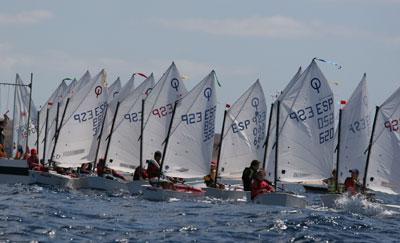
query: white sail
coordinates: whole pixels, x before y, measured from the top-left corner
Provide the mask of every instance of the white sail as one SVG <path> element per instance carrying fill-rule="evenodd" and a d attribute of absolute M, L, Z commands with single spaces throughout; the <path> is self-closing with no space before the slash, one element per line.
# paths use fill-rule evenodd
<path fill-rule="evenodd" d="M 270 123 L 268 126 L 269 132 L 269 137 L 265 138 L 269 141 L 264 145 L 267 146 L 267 151 L 265 165 L 266 177 L 270 182 L 274 181 L 275 159 L 275 151 L 276 131 L 277 111 L 276 107 L 277 102 L 275 101 L 271 110 L 270 111 L 271 114 Z M 277 98 L 277 100 L 281 100 L 282 98 L 300 77 L 302 73 L 302 69 L 300 66 L 298 70 L 289 82 L 288 84 Z M 267 132 L 268 134 L 268 129 Z"/>
<path fill-rule="evenodd" d="M 48 130 L 48 134 L 47 135 L 48 139 L 46 145 L 46 153 L 45 158 L 46 160 L 50 159 L 51 155 L 54 145 L 55 140 L 56 124 L 59 126 L 60 125 L 61 117 L 65 107 L 64 106 L 68 98 L 72 98 L 75 93 L 77 85 L 80 84 L 87 84 L 91 79 L 90 74 L 87 70 L 83 75 L 78 81 L 75 79 L 69 84 L 63 96 L 63 100 L 58 100 L 52 104 L 51 109 L 49 112 Z M 58 121 L 56 121 L 57 117 L 57 111 L 58 101 L 60 104 L 58 114 Z"/>
<path fill-rule="evenodd" d="M 187 92 L 186 88 L 181 80 L 180 75 L 174 63 L 173 62 L 154 87 L 146 99 L 145 106 L 145 119 L 143 141 L 143 153 L 144 159 L 152 159 L 155 151 L 163 151 L 163 143 L 166 138 L 169 125 L 171 120 L 174 103 L 179 99 L 183 97 Z"/>
<path fill-rule="evenodd" d="M 373 190 L 393 194 L 400 194 L 400 172 L 399 168 L 400 148 L 400 87 L 381 105 L 377 115 L 370 154 L 369 164 L 366 179 L 366 187 Z"/>
<path fill-rule="evenodd" d="M 135 74 L 133 74 L 126 84 L 122 87 L 120 92 L 118 93 L 118 97 L 120 101 L 124 100 L 125 98 L 133 92 L 135 88 L 134 83 L 135 85 Z"/>
<path fill-rule="evenodd" d="M 121 88 L 121 82 L 119 76 L 108 88 L 108 104 L 116 97 L 117 97 L 120 92 Z"/>
<path fill-rule="evenodd" d="M 329 177 L 333 168 L 332 167 L 334 144 L 334 102 L 333 93 L 326 79 L 318 67 L 314 59 L 308 67 L 297 80 L 291 83 L 291 87 L 286 88 L 279 98 L 280 103 L 279 110 L 279 138 L 278 143 L 270 144 L 272 150 L 278 148 L 278 180 L 286 182 L 297 182 L 319 180 Z M 275 155 L 271 152 L 268 162 L 275 163 Z M 268 165 L 268 174 L 273 174 L 274 166 Z M 277 111 L 278 104 L 273 109 Z"/>
<path fill-rule="evenodd" d="M 73 95 L 80 91 L 80 90 L 88 84 L 90 84 L 91 78 L 90 72 L 87 70 L 84 74 L 77 82 L 71 91 L 71 95 Z"/>
<path fill-rule="evenodd" d="M 191 178 L 202 177 L 209 173 L 211 159 L 215 132 L 216 95 L 215 84 L 215 72 L 213 71 L 198 84 L 186 95 L 178 103 L 172 125 L 169 142 L 165 156 L 164 169 L 165 174 L 169 176 L 185 178 Z"/>
<path fill-rule="evenodd" d="M 365 171 L 365 164 L 367 155 L 365 152 L 368 146 L 370 137 L 370 119 L 368 107 L 368 101 L 366 77 L 365 73 L 360 82 L 348 101 L 348 104 L 342 109 L 341 128 L 341 136 L 339 146 L 339 183 L 344 183 L 346 177 L 350 176 L 349 170 L 353 169 L 357 169 L 361 172 Z M 363 173 L 361 173 L 359 179 L 363 180 Z"/>
<path fill-rule="evenodd" d="M 266 119 L 267 108 L 264 93 L 259 80 L 257 80 L 229 109 L 226 117 L 222 143 L 220 163 L 220 170 L 219 175 L 224 177 L 235 178 L 241 178 L 243 169 L 249 165 L 252 160 L 256 160 L 263 161 L 264 149 L 263 145 L 265 141 Z"/>
<path fill-rule="evenodd" d="M 47 121 L 48 119 L 47 126 L 47 135 L 49 135 L 49 131 L 50 125 L 54 120 L 56 115 L 57 105 L 58 102 L 62 102 L 63 99 L 68 87 L 64 80 L 63 80 L 52 94 L 47 101 L 41 108 L 39 115 L 40 115 L 39 120 L 39 154 L 38 152 L 39 158 L 43 158 L 44 146 L 46 144 L 46 153 L 47 155 L 49 151 L 47 151 L 48 144 L 52 139 L 47 136 L 46 140 L 47 140 L 45 144 L 44 138 L 45 140 L 45 134 L 47 109 L 49 109 L 48 114 Z"/>
<path fill-rule="evenodd" d="M 71 83 L 68 86 L 64 95 L 64 97 L 71 97 L 73 95 L 73 91 L 76 86 L 78 82 L 76 79 L 73 79 Z M 90 78 L 90 73 L 89 75 L 89 80 Z"/>
<path fill-rule="evenodd" d="M 73 95 L 66 110 L 66 114 L 61 129 L 58 142 L 55 151 L 53 160 L 61 167 L 71 167 L 80 166 L 82 163 L 89 162 L 87 157 L 93 140 L 97 138 L 99 134 L 107 105 L 107 99 L 106 74 L 104 70 L 103 70 Z"/>
<path fill-rule="evenodd" d="M 134 172 L 135 168 L 140 164 L 140 140 L 141 130 L 142 108 L 142 101 L 147 95 L 149 89 L 153 87 L 155 83 L 153 75 L 150 75 L 147 79 L 140 84 L 134 91 L 127 96 L 122 98 L 119 100 L 120 104 L 115 122 L 114 129 L 112 133 L 107 159 L 113 162 L 108 164 L 109 167 L 119 171 L 130 172 Z M 99 156 L 104 157 L 107 142 L 107 138 L 111 130 L 112 120 L 115 111 L 110 111 L 111 106 L 110 105 L 107 115 L 107 123 L 103 135 Z"/>
<path fill-rule="evenodd" d="M 36 148 L 37 134 L 37 121 L 38 123 L 37 114 L 37 110 L 32 100 L 31 102 L 30 119 L 28 129 L 28 120 L 30 91 L 28 87 L 21 85 L 25 85 L 17 73 L 16 82 L 17 86 L 15 86 L 15 98 L 13 124 L 13 144 L 22 146 L 24 152 L 26 145 L 26 141 L 28 138 L 28 148 Z"/>

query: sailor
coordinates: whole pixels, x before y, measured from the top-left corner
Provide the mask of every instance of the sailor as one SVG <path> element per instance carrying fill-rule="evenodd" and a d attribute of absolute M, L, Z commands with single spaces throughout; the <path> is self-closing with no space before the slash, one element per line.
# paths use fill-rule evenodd
<path fill-rule="evenodd" d="M 133 179 L 134 180 L 140 180 L 147 179 L 148 177 L 148 175 L 146 169 L 142 167 L 138 166 L 138 168 L 137 166 L 134 172 Z"/>
<path fill-rule="evenodd" d="M 216 173 L 216 161 L 211 161 L 210 169 L 210 173 L 207 175 L 203 177 L 205 183 L 207 187 L 211 187 L 216 188 L 223 189 L 225 188 L 225 184 L 215 183 Z"/>
<path fill-rule="evenodd" d="M 37 152 L 35 148 L 32 148 L 30 153 L 30 157 L 27 160 L 28 166 L 30 170 L 43 171 L 47 171 L 47 170 L 44 166 L 39 163 L 39 159 L 37 155 Z"/>
<path fill-rule="evenodd" d="M 256 178 L 256 174 L 258 170 L 260 165 L 260 161 L 256 160 L 253 160 L 251 163 L 250 167 L 246 167 L 243 172 L 242 175 L 242 179 L 243 183 L 244 191 L 251 191 L 252 183 L 252 181 Z"/>
<path fill-rule="evenodd" d="M 323 182 L 327 184 L 328 188 L 328 192 L 330 193 L 334 193 L 337 192 L 336 183 L 336 169 L 332 170 L 332 172 L 331 177 L 323 180 Z"/>
<path fill-rule="evenodd" d="M 90 174 L 92 169 L 92 164 L 90 163 L 83 163 L 79 169 L 79 173 L 82 174 Z"/>
<path fill-rule="evenodd" d="M 154 154 L 154 160 L 147 160 L 146 163 L 148 164 L 147 168 L 147 172 L 149 180 L 150 180 L 153 178 L 160 177 L 160 169 L 162 153 L 160 151 L 156 151 Z"/>
<path fill-rule="evenodd" d="M 18 145 L 17 147 L 17 151 L 16 151 L 14 159 L 18 160 L 23 159 L 23 157 L 24 153 L 22 145 Z"/>
<path fill-rule="evenodd" d="M 0 144 L 0 158 L 2 158 L 6 157 L 6 154 L 4 150 L 3 144 Z"/>
<path fill-rule="evenodd" d="M 120 178 L 121 179 L 125 181 L 127 179 L 122 175 L 120 174 L 116 171 L 106 166 L 106 163 L 104 159 L 99 159 L 99 161 L 96 168 L 98 176 L 107 178 L 112 179 L 113 179 L 112 177 Z"/>
<path fill-rule="evenodd" d="M 9 118 L 7 115 L 8 110 L 4 115 L 3 113 L 3 118 L 0 118 L 0 144 L 4 145 L 5 139 L 4 130 L 6 129 Z"/>
<path fill-rule="evenodd" d="M 351 173 L 351 177 L 347 177 L 344 184 L 345 190 L 349 192 L 353 195 L 359 192 L 361 188 L 361 185 L 358 179 L 359 173 L 358 169 L 353 169 L 349 171 Z"/>
<path fill-rule="evenodd" d="M 257 196 L 261 194 L 269 192 L 273 192 L 275 191 L 273 187 L 265 180 L 265 177 L 266 173 L 262 170 L 258 170 L 260 171 L 256 172 L 256 178 L 253 180 L 251 188 L 251 198 L 252 200 Z"/>

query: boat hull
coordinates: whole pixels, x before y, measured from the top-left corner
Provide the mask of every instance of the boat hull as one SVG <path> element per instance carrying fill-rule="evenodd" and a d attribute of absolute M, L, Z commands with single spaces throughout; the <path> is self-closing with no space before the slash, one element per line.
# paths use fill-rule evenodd
<path fill-rule="evenodd" d="M 38 184 L 54 186 L 62 187 L 72 189 L 79 189 L 81 186 L 81 179 L 79 178 L 72 178 L 68 176 L 59 174 L 52 172 L 32 171 L 30 171 L 34 180 L 34 183 Z"/>
<path fill-rule="evenodd" d="M 143 188 L 142 186 L 147 185 L 149 185 L 148 181 L 142 180 L 138 180 L 136 181 L 132 181 L 127 183 L 127 189 L 131 194 L 135 195 L 142 194 Z"/>
<path fill-rule="evenodd" d="M 148 185 L 144 185 L 143 187 L 142 185 L 143 198 L 150 201 L 168 201 L 172 199 L 191 199 L 204 197 L 204 192 L 175 191 L 175 190 L 164 189 L 159 187 L 155 187 Z"/>
<path fill-rule="evenodd" d="M 122 191 L 128 191 L 127 183 L 116 180 L 108 179 L 104 177 L 94 176 L 86 176 L 80 178 L 81 182 L 81 186 L 80 188 L 84 189 L 88 189 L 105 191 L 109 192 Z"/>
<path fill-rule="evenodd" d="M 205 189 L 205 196 L 211 198 L 215 198 L 225 200 L 232 200 L 236 201 L 240 200 L 247 201 L 249 198 L 250 200 L 250 192 L 248 192 L 241 190 L 228 190 L 213 188 L 203 188 L 204 191 Z"/>
<path fill-rule="evenodd" d="M 307 202 L 304 196 L 298 195 L 282 192 L 272 192 L 270 193 L 265 193 L 257 196 L 253 201 L 254 203 L 259 204 L 278 206 L 287 207 L 300 208 L 304 208 L 307 206 Z"/>

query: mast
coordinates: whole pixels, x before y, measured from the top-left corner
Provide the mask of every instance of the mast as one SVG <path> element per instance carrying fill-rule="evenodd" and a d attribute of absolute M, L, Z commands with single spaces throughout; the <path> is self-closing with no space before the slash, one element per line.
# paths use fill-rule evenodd
<path fill-rule="evenodd" d="M 12 142 L 13 144 L 11 150 L 11 156 L 13 153 L 13 148 L 15 139 L 14 135 L 15 131 L 16 113 L 16 100 L 17 86 L 18 88 L 17 83 L 18 74 L 16 74 L 15 84 L 14 89 L 14 97 L 13 114 L 12 132 Z M 16 148 L 16 152 L 18 147 L 18 143 L 17 141 Z M 18 131 L 16 134 L 18 140 Z"/>
<path fill-rule="evenodd" d="M 143 158 L 143 140 L 144 122 L 144 115 L 145 99 L 142 99 L 141 108 L 142 115 L 141 118 L 141 125 L 140 142 L 140 154 L 139 152 L 140 160 L 140 170 L 139 168 L 140 175 L 140 179 L 142 174 Z"/>
<path fill-rule="evenodd" d="M 29 102 L 28 111 L 28 116 L 27 131 L 26 146 L 25 150 L 28 150 L 28 146 L 30 130 L 30 125 L 31 111 L 32 95 L 32 87 L 33 77 L 33 73 L 31 73 L 30 78 L 30 83 L 28 87 L 30 88 Z M 26 155 L 28 152 L 29 151 L 25 151 Z"/>
<path fill-rule="evenodd" d="M 278 178 L 278 154 L 279 136 L 279 126 L 280 108 L 280 102 L 281 101 L 277 100 L 277 115 L 276 126 L 275 143 L 275 160 L 274 177 L 274 186 L 276 191 L 277 185 L 277 180 L 278 182 L 277 176 Z"/>
<path fill-rule="evenodd" d="M 48 133 L 47 129 L 48 131 L 48 120 L 49 112 L 49 108 L 47 108 L 46 111 L 45 128 L 44 140 L 43 143 L 44 141 L 43 152 L 43 156 L 42 160 L 44 164 L 45 163 L 46 155 L 47 138 Z"/>
<path fill-rule="evenodd" d="M 55 121 L 55 133 L 57 132 L 58 128 L 59 113 L 60 107 L 60 101 L 59 103 L 58 101 L 57 106 Z"/>
<path fill-rule="evenodd" d="M 117 115 L 120 104 L 120 103 L 118 100 L 116 107 L 116 111 L 115 111 L 111 127 L 111 130 L 109 135 L 107 139 L 108 139 L 105 153 L 104 158 L 105 163 L 107 160 L 108 152 L 112 136 L 112 135 L 114 128 L 115 122 Z"/>
<path fill-rule="evenodd" d="M 102 123 L 101 129 L 98 137 L 98 142 L 95 155 L 94 164 L 92 169 L 93 173 L 95 170 L 98 157 L 98 155 L 101 143 L 101 138 L 103 133 L 105 120 L 106 120 L 108 111 L 108 107 L 107 105 Z"/>
<path fill-rule="evenodd" d="M 37 136 L 36 138 L 37 154 L 39 154 L 39 127 L 40 115 L 40 111 L 37 111 L 37 126 L 35 127 Z"/>
<path fill-rule="evenodd" d="M 272 103 L 271 106 L 269 118 L 268 123 L 266 138 L 264 145 L 264 151 L 263 164 L 263 168 L 265 171 L 267 153 L 268 147 L 268 142 L 270 134 L 270 129 L 272 117 L 274 105 L 274 103 Z"/>
<path fill-rule="evenodd" d="M 54 155 L 58 140 L 60 131 L 62 127 L 62 123 L 63 123 L 66 112 L 67 109 L 69 104 L 70 98 L 68 98 L 66 102 L 59 127 L 56 131 L 55 136 L 55 140 L 53 148 L 50 159 L 49 164 L 52 163 L 53 163 L 54 166 L 54 160 L 53 162 Z"/>
<path fill-rule="evenodd" d="M 176 109 L 178 102 L 176 100 L 174 105 L 171 119 L 167 133 L 167 136 L 164 142 L 165 144 L 163 150 L 162 158 L 161 161 L 160 170 L 160 174 L 159 179 L 160 179 L 164 162 L 167 148 L 171 131 L 172 126 L 174 117 L 175 115 Z"/>
<path fill-rule="evenodd" d="M 220 138 L 219 149 L 218 153 L 216 169 L 216 173 L 214 182 L 214 186 L 218 185 L 217 184 L 218 173 L 220 161 L 222 148 L 222 144 L 224 135 L 225 125 L 226 117 L 228 112 L 227 109 L 225 109 L 224 114 L 222 126 Z"/>
<path fill-rule="evenodd" d="M 339 115 L 338 132 L 338 142 L 336 150 L 336 167 L 335 184 L 335 188 L 336 192 L 339 192 L 338 184 L 339 170 L 340 152 L 341 135 L 341 131 L 342 115 L 342 109 L 339 109 Z"/>
<path fill-rule="evenodd" d="M 378 106 L 376 106 L 375 114 L 373 124 L 371 135 L 369 143 L 367 153 L 368 151 L 367 157 L 364 174 L 363 181 L 363 191 L 367 190 L 366 189 L 367 175 L 369 163 L 371 150 L 373 142 L 373 139 L 375 131 L 377 117 L 380 107 Z"/>

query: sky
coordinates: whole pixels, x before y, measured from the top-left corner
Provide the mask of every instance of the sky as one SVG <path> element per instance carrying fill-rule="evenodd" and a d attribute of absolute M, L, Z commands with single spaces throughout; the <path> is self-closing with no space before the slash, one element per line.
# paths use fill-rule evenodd
<path fill-rule="evenodd" d="M 33 101 L 39 109 L 64 77 L 79 78 L 87 69 L 95 76 L 103 67 L 107 71 L 109 85 L 119 76 L 124 84 L 134 72 L 154 73 L 157 80 L 174 60 L 182 75 L 186 76 L 185 85 L 189 90 L 211 71 L 215 70 L 222 87 L 218 88 L 219 113 L 222 121 L 222 108 L 225 103 L 233 103 L 256 79 L 260 78 L 268 104 L 272 101 L 273 95 L 284 88 L 300 66 L 305 68 L 315 56 L 339 63 L 343 68 L 339 70 L 333 65 L 325 63 L 318 64 L 331 84 L 335 94 L 340 99 L 347 99 L 366 71 L 370 95 L 370 107 L 381 104 L 400 84 L 400 0 L 282 0 L 278 1 L 258 0 L 251 1 L 211 0 L 194 1 L 188 0 L 105 1 L 101 0 L 69 1 L 38 0 L 34 1 L 22 0 L 6 1 L 0 0 L 0 82 L 14 82 L 16 73 L 20 74 L 25 82 L 29 82 L 30 73 L 34 73 Z M 7 88 L 2 87 L 0 113 L 5 112 L 12 103 Z"/>

